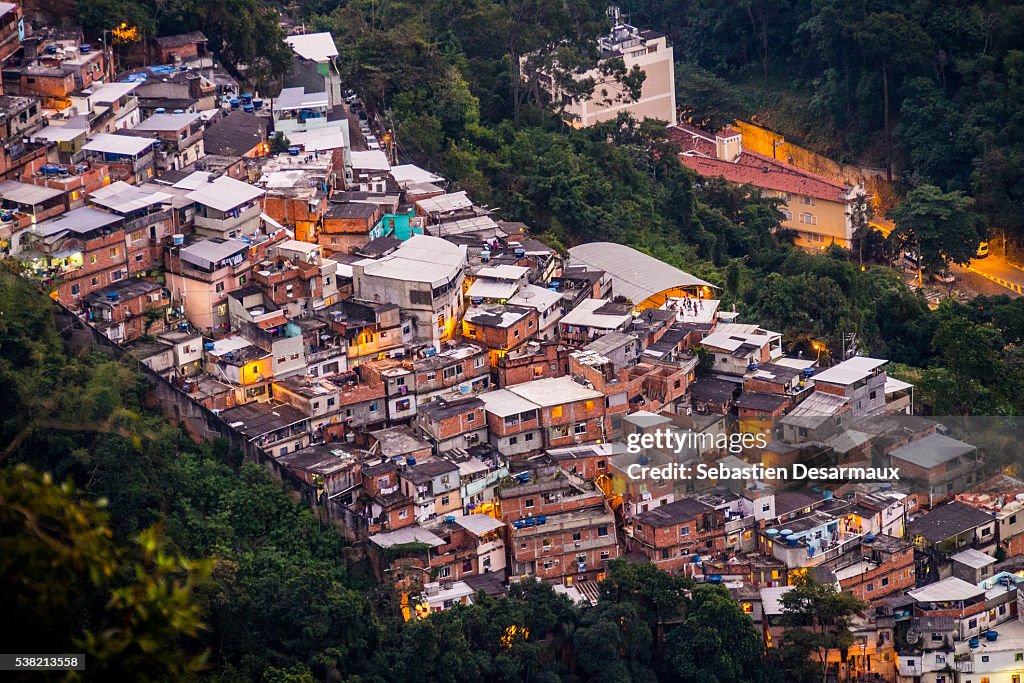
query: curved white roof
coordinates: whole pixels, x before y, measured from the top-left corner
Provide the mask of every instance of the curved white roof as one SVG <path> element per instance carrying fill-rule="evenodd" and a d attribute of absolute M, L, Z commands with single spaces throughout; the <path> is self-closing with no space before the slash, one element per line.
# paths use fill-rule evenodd
<path fill-rule="evenodd" d="M 625 245 L 607 242 L 595 242 L 576 246 L 569 250 L 571 258 L 570 265 L 585 265 L 590 269 L 605 271 L 612 278 L 614 295 L 626 297 L 637 304 L 664 291 L 679 287 L 696 286 L 716 287 L 693 275 Z"/>

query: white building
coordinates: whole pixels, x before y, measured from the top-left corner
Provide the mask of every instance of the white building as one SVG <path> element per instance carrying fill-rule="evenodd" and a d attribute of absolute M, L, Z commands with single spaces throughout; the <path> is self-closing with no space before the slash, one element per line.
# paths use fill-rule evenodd
<path fill-rule="evenodd" d="M 614 59 L 621 59 L 628 74 L 635 66 L 645 74 L 640 97 L 634 101 L 618 81 L 602 74 L 598 67 L 578 76 L 579 79 L 592 78 L 596 84 L 590 99 L 572 99 L 562 93 L 553 85 L 551 95 L 555 101 L 564 100 L 564 119 L 575 127 L 586 127 L 616 118 L 621 112 L 627 112 L 637 119 L 657 119 L 672 125 L 676 123 L 675 73 L 673 49 L 664 35 L 653 31 L 642 30 L 621 21 L 617 7 L 608 10 L 614 25 L 608 34 L 597 39 L 602 64 Z"/>
<path fill-rule="evenodd" d="M 378 303 L 393 302 L 413 321 L 415 340 L 437 345 L 453 336 L 463 310 L 463 284 L 467 259 L 464 246 L 458 246 L 440 238 L 421 235 L 415 235 L 390 254 L 380 259 L 364 259 L 351 264 L 355 297 Z"/>

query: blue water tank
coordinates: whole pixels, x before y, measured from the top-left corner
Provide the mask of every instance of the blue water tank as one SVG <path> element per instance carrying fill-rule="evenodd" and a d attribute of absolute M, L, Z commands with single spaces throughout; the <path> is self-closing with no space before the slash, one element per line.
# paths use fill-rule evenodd
<path fill-rule="evenodd" d="M 211 341 L 208 341 L 203 343 L 204 350 L 208 351 L 212 351 L 215 347 L 215 343 Z"/>
<path fill-rule="evenodd" d="M 969 647 L 973 649 L 974 649 L 978 648 L 980 644 L 980 640 L 976 637 L 973 637 L 969 639 Z"/>
<path fill-rule="evenodd" d="M 230 101 L 230 107 L 233 109 L 237 109 L 239 108 L 241 103 L 239 99 L 237 98 L 232 98 Z"/>
<path fill-rule="evenodd" d="M 813 377 L 814 373 L 814 368 L 812 367 L 807 367 L 803 369 L 803 373 L 804 377 L 809 379 L 809 378 Z"/>
<path fill-rule="evenodd" d="M 444 517 L 444 522 L 448 524 L 454 524 L 456 519 L 456 517 L 451 515 L 448 515 Z"/>
<path fill-rule="evenodd" d="M 542 515 L 536 517 L 537 522 L 537 525 L 542 525 L 546 523 L 546 516 Z"/>
<path fill-rule="evenodd" d="M 986 639 L 989 642 L 995 642 L 998 637 L 998 631 L 994 630 L 990 630 L 985 633 Z"/>
<path fill-rule="evenodd" d="M 417 461 L 415 457 L 407 457 L 406 460 L 406 464 L 411 467 L 416 465 Z"/>
<path fill-rule="evenodd" d="M 300 148 L 297 146 L 289 146 L 288 151 L 289 155 L 294 156 L 298 156 L 300 152 Z"/>
<path fill-rule="evenodd" d="M 250 104 L 244 104 L 242 107 L 243 111 L 247 113 L 252 113 L 256 110 L 255 109 L 254 105 Z"/>

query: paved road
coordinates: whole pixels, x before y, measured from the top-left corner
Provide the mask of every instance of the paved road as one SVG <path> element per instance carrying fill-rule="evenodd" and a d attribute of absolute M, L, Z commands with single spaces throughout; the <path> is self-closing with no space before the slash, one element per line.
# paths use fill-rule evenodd
<path fill-rule="evenodd" d="M 1019 296 L 1024 294 L 1024 268 L 1008 261 L 1003 257 L 992 254 L 985 258 L 972 261 L 970 265 L 963 269 L 974 275 L 979 276 L 999 286 L 1003 293 Z"/>

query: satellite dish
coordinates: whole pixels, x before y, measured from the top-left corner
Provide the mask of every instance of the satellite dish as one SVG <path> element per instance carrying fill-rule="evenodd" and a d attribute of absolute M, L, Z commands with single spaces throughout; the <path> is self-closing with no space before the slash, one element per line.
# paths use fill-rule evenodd
<path fill-rule="evenodd" d="M 919 632 L 912 628 L 906 632 L 905 640 L 909 644 L 914 644 L 918 642 L 920 638 Z"/>

